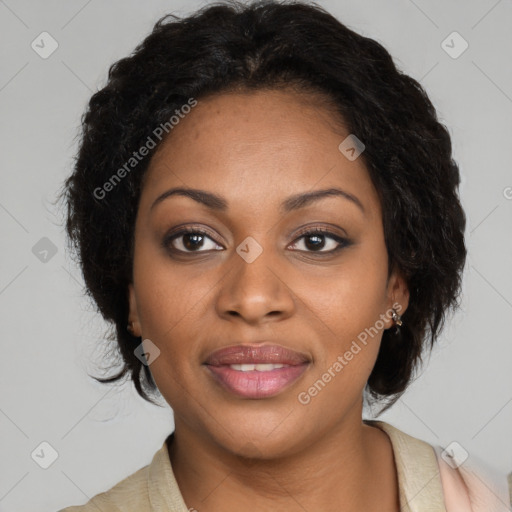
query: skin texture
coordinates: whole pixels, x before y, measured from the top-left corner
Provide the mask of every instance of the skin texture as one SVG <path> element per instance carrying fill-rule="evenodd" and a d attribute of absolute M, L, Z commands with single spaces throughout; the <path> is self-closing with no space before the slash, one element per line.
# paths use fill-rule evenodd
<path fill-rule="evenodd" d="M 393 320 L 384 316 L 396 302 L 405 312 L 409 296 L 406 284 L 398 272 L 387 279 L 387 258 L 379 199 L 361 157 L 350 162 L 337 147 L 350 132 L 343 131 L 318 97 L 282 90 L 216 95 L 204 99 L 179 123 L 153 156 L 145 177 L 136 220 L 133 283 L 129 288 L 130 316 L 135 334 L 156 344 L 161 354 L 149 365 L 157 386 L 175 413 L 175 441 L 169 451 L 176 477 L 188 507 L 203 511 L 245 510 L 302 511 L 398 511 L 397 472 L 389 439 L 381 430 L 362 424 L 362 392 L 377 357 L 383 329 L 393 327 Z M 311 361 L 304 375 L 277 396 L 263 399 L 242 399 L 221 388 L 202 363 L 211 352 L 222 347 L 265 339 L 306 354 Z M 381 317 L 385 325 L 306 406 L 296 399 L 326 372 L 365 328 L 373 327 Z M 345 198 L 328 197 L 283 215 L 278 206 L 290 195 L 337 187 L 359 198 L 365 210 Z M 225 212 L 214 211 L 188 197 L 172 196 L 150 209 L 156 198 L 171 187 L 199 188 L 223 196 L 230 206 Z M 315 249 L 315 241 L 299 232 L 303 228 L 323 228 L 352 242 L 337 252 L 325 255 L 339 243 L 325 236 L 323 248 Z M 208 235 L 195 251 L 186 234 L 162 246 L 171 229 L 184 224 L 208 230 Z M 250 235 L 264 250 L 251 264 L 244 260 L 235 249 Z"/>

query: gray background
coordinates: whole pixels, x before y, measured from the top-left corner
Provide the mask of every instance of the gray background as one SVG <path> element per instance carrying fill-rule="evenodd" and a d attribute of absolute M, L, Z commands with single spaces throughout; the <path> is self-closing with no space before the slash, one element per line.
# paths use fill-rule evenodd
<path fill-rule="evenodd" d="M 188 13 L 206 2 L 111 0 L 54 0 L 42 2 L 0 0 L 0 49 L 1 160 L 0 215 L 1 239 L 0 303 L 2 347 L 0 362 L 0 511 L 54 511 L 67 505 L 83 503 L 148 463 L 174 425 L 170 408 L 159 409 L 139 399 L 131 385 L 108 387 L 89 379 L 87 372 L 100 375 L 96 365 L 102 363 L 105 325 L 81 293 L 82 278 L 67 253 L 60 215 L 51 202 L 72 165 L 80 117 L 91 94 L 104 84 L 109 64 L 129 54 L 165 12 Z M 319 2 L 349 27 L 382 43 L 393 55 L 398 66 L 423 84 L 453 137 L 454 155 L 462 170 L 461 199 L 468 215 L 467 242 L 469 249 L 461 311 L 452 318 L 424 369 L 405 395 L 382 419 L 414 436 L 445 447 L 453 441 L 501 472 L 512 471 L 512 389 L 511 382 L 512 340 L 510 324 L 512 313 L 512 182 L 510 142 L 512 137 L 511 1 L 352 0 Z M 49 32 L 59 45 L 54 54 L 43 60 L 30 46 L 43 30 Z M 30 455 L 45 440 L 59 455 L 49 469 L 42 469 Z M 451 58 L 440 44 L 455 30 L 470 44 L 458 58 Z M 58 251 L 42 259 L 46 236 Z M 461 48 L 460 41 L 453 42 L 454 50 Z"/>

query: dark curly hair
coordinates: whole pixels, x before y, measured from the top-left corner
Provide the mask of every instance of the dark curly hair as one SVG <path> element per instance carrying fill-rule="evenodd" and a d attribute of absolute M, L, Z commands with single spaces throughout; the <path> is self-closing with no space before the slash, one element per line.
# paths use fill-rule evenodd
<path fill-rule="evenodd" d="M 444 325 L 447 311 L 457 308 L 466 253 L 464 238 L 466 218 L 458 197 L 459 169 L 453 158 L 449 131 L 438 120 L 436 111 L 421 84 L 397 69 L 389 53 L 377 41 L 357 34 L 315 3 L 267 1 L 245 4 L 234 1 L 218 2 L 204 7 L 189 17 L 164 16 L 131 55 L 110 66 L 107 85 L 93 95 L 83 116 L 80 144 L 72 175 L 65 181 L 60 196 L 67 204 L 66 232 L 84 276 L 87 293 L 113 328 L 108 339 L 116 341 L 124 364 L 120 372 L 108 378 L 94 378 L 106 383 L 130 376 L 140 396 L 155 404 L 149 395 L 158 391 L 150 371 L 133 353 L 140 340 L 126 330 L 129 308 L 127 289 L 132 277 L 134 226 L 145 171 L 160 140 L 138 164 L 135 171 L 123 173 L 123 182 L 110 186 L 108 194 L 98 192 L 147 141 L 156 128 L 165 124 L 188 101 L 223 92 L 286 88 L 318 94 L 329 100 L 332 115 L 365 143 L 364 161 L 381 202 L 384 232 L 389 261 L 389 274 L 398 267 L 407 281 L 410 297 L 400 330 L 384 330 L 380 351 L 364 392 L 371 402 L 386 402 L 385 411 L 403 394 L 420 364 L 426 345 L 430 350 Z"/>

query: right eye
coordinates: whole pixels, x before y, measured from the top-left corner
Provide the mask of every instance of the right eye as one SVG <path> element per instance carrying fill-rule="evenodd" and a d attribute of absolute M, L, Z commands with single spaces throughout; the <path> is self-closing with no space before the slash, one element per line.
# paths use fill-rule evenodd
<path fill-rule="evenodd" d="M 205 252 L 209 250 L 222 250 L 223 248 L 216 243 L 209 235 L 209 233 L 201 229 L 195 228 L 188 228 L 164 238 L 164 246 L 174 252 L 189 253 Z M 208 248 L 205 250 L 198 250 L 200 249 L 204 249 L 205 243 L 208 239 L 212 243 L 212 247 Z"/>

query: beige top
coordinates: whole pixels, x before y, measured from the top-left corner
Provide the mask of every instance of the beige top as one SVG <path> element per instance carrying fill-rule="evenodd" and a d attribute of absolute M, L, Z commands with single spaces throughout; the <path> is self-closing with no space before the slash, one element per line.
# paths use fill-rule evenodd
<path fill-rule="evenodd" d="M 122 480 L 110 489 L 95 496 L 84 505 L 65 508 L 58 512 L 165 512 L 189 512 L 176 481 L 168 454 L 167 439 L 155 454 L 151 463 Z M 401 512 L 451 512 L 446 507 L 443 491 L 443 481 L 447 487 L 447 480 L 442 481 L 439 469 L 438 456 L 433 446 L 419 439 L 410 436 L 386 422 L 374 420 L 364 420 L 364 423 L 377 427 L 387 433 L 391 440 L 398 476 L 400 507 Z M 473 508 L 455 507 L 455 511 L 471 512 Z M 497 506 L 496 511 L 509 510 L 505 504 L 503 509 Z M 486 512 L 495 512 L 487 507 Z M 174 434 L 169 434 L 169 442 Z M 457 475 L 457 471 L 452 472 Z"/>

